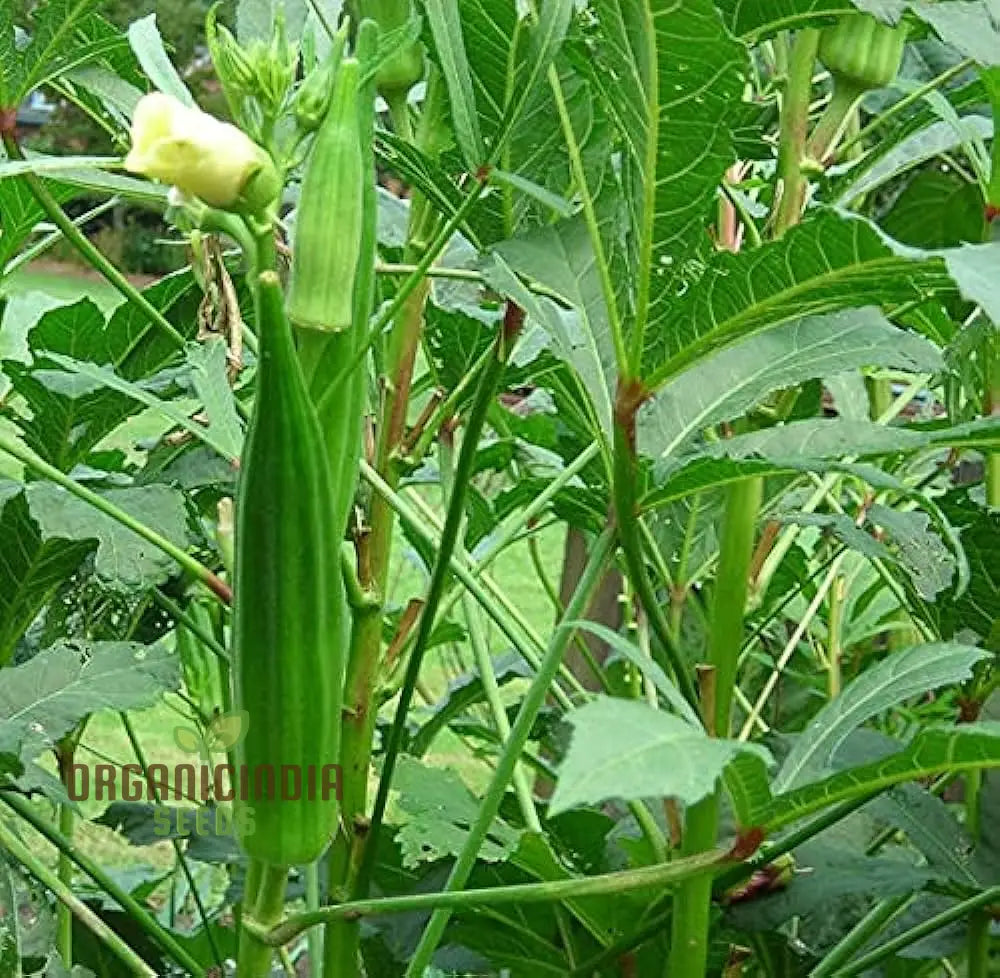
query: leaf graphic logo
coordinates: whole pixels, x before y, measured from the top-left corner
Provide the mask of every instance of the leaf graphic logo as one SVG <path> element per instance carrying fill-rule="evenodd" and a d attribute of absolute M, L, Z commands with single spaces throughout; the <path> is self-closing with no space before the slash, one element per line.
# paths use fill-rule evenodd
<path fill-rule="evenodd" d="M 174 740 L 179 748 L 186 753 L 207 755 L 230 750 L 242 741 L 246 734 L 249 720 L 247 711 L 242 710 L 214 716 L 206 728 L 204 736 L 197 729 L 186 726 L 178 726 L 174 728 Z"/>

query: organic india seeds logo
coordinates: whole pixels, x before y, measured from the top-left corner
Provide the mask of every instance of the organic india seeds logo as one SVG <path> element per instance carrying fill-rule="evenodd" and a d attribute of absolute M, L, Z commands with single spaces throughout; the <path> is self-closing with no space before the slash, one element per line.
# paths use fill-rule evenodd
<path fill-rule="evenodd" d="M 236 711 L 228 714 L 219 714 L 212 718 L 204 732 L 184 725 L 176 726 L 173 733 L 175 743 L 184 753 L 198 754 L 208 762 L 213 753 L 227 752 L 235 748 L 246 736 L 249 720 L 247 711 Z"/>
<path fill-rule="evenodd" d="M 237 817 L 252 816 L 252 803 L 262 801 L 339 801 L 341 797 L 341 768 L 337 764 L 301 766 L 273 764 L 215 763 L 215 758 L 224 753 L 231 758 L 248 733 L 249 717 L 245 710 L 216 715 L 202 727 L 182 725 L 174 727 L 173 738 L 178 748 L 185 753 L 197 757 L 198 761 L 171 765 L 151 762 L 144 770 L 139 764 L 98 764 L 91 766 L 77 763 L 72 765 L 66 789 L 73 801 L 85 800 L 164 803 L 169 800 L 208 805 L 238 801 Z"/>

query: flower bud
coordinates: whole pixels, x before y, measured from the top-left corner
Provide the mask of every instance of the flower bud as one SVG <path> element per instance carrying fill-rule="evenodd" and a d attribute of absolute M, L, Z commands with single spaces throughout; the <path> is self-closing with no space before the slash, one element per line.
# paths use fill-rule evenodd
<path fill-rule="evenodd" d="M 196 197 L 211 206 L 231 210 L 260 211 L 277 199 L 281 188 L 280 178 L 269 155 L 238 128 L 162 93 L 154 92 L 143 97 L 136 106 L 131 127 L 132 147 L 124 163 L 128 170 L 171 184 L 187 195 Z"/>

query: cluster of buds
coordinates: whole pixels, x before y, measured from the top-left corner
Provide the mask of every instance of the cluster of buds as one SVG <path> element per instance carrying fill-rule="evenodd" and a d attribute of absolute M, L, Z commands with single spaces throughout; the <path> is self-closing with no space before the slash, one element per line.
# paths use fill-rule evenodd
<path fill-rule="evenodd" d="M 298 68 L 298 53 L 296 47 L 288 42 L 283 11 L 278 9 L 270 42 L 255 40 L 243 47 L 226 27 L 217 24 L 214 7 L 210 12 L 206 24 L 206 36 L 215 69 L 234 119 L 247 131 L 258 135 L 272 127 L 286 107 L 286 101 L 293 86 Z"/>

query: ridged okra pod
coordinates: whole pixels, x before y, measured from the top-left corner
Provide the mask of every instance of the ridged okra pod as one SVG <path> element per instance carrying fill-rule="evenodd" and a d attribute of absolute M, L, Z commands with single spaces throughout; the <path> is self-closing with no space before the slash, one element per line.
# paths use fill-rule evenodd
<path fill-rule="evenodd" d="M 296 353 L 277 274 L 267 269 L 258 276 L 259 358 L 256 399 L 242 458 L 237 514 L 233 664 L 237 707 L 248 712 L 247 734 L 238 748 L 237 828 L 242 846 L 251 857 L 275 866 L 306 863 L 317 859 L 330 838 L 337 819 L 339 720 L 342 704 L 342 677 L 348 624 L 339 560 L 342 529 L 336 523 L 335 491 L 318 418 Z"/>

